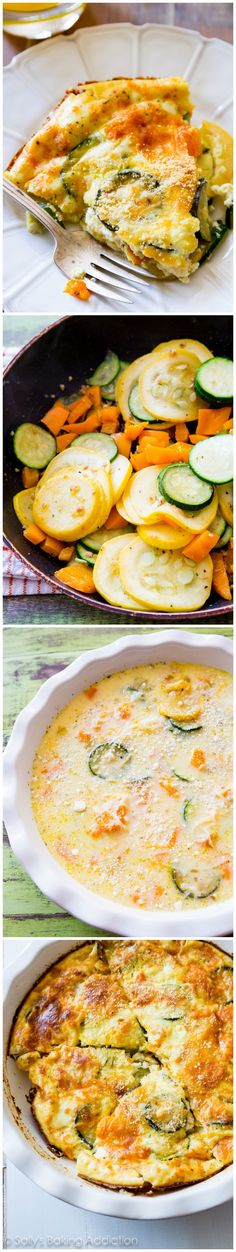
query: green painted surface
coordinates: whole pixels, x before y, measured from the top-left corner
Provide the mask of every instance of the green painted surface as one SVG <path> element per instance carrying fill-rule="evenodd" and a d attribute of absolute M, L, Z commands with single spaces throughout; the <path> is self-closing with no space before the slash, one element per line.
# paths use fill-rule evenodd
<path fill-rule="evenodd" d="M 20 627 L 4 628 L 4 725 L 5 741 L 7 741 L 18 714 L 32 698 L 41 685 L 46 679 L 69 663 L 86 650 L 105 645 L 131 632 L 127 629 L 105 628 L 88 628 L 67 626 L 66 630 L 61 627 Z M 4 878 L 4 935 L 9 936 L 43 936 L 68 937 L 98 934 L 94 928 L 68 915 L 39 890 L 18 862 L 11 849 L 5 832 L 4 837 L 3 866 Z M 228 627 L 222 633 L 232 636 L 232 628 Z M 200 627 L 199 633 L 210 633 Z M 146 633 L 144 628 L 139 628 L 141 635 Z"/>

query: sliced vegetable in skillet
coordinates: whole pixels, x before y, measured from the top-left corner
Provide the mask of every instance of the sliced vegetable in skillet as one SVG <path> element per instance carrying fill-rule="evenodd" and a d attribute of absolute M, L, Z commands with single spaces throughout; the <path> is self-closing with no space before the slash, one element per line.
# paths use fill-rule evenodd
<path fill-rule="evenodd" d="M 157 419 L 161 418 L 175 423 L 196 418 L 198 409 L 197 398 L 194 383 L 198 363 L 196 355 L 184 349 L 178 349 L 172 357 L 169 353 L 167 344 L 166 351 L 159 355 L 154 352 L 142 369 L 140 376 L 139 387 L 142 401 L 146 409 Z"/>
<path fill-rule="evenodd" d="M 201 509 L 210 502 L 213 496 L 213 487 L 208 483 L 202 483 L 197 476 L 197 468 L 194 473 L 193 453 L 199 452 L 199 445 L 190 450 L 190 465 L 179 463 L 171 465 L 160 471 L 158 478 L 158 484 L 162 495 L 170 502 L 180 507 L 185 510 Z M 208 442 L 212 443 L 212 439 Z"/>
<path fill-rule="evenodd" d="M 77 542 L 76 546 L 76 550 L 77 554 L 80 559 L 85 561 L 89 565 L 94 566 L 95 559 L 95 553 L 89 550 L 88 546 L 85 546 L 82 541 L 81 542 Z"/>
<path fill-rule="evenodd" d="M 124 361 L 120 360 L 119 363 L 119 370 L 111 382 L 107 384 L 101 383 L 101 387 L 102 395 L 104 399 L 110 401 L 115 400 L 115 390 L 117 381 L 121 374 L 128 368 L 129 362 Z"/>
<path fill-rule="evenodd" d="M 97 384 L 101 386 L 108 386 L 118 376 L 120 368 L 120 362 L 118 356 L 112 351 L 109 349 L 103 362 L 98 366 L 92 375 L 90 380 L 92 384 Z"/>
<path fill-rule="evenodd" d="M 138 421 L 142 422 L 151 423 L 156 421 L 155 417 L 154 417 L 145 408 L 143 404 L 140 396 L 138 384 L 136 383 L 131 389 L 128 400 L 130 412 Z"/>
<path fill-rule="evenodd" d="M 18 492 L 13 498 L 13 504 L 16 515 L 21 524 L 24 528 L 31 524 L 33 519 L 33 504 L 35 496 L 35 487 L 31 487 Z"/>
<path fill-rule="evenodd" d="M 93 432 L 95 433 L 81 434 L 73 442 L 73 447 L 77 446 L 82 449 L 85 449 L 92 452 L 102 451 L 104 454 L 104 461 L 113 461 L 116 457 L 118 453 L 117 445 L 114 440 L 110 435 L 103 434 L 99 432 Z"/>
<path fill-rule="evenodd" d="M 195 389 L 197 393 L 211 405 L 220 406 L 227 402 L 232 404 L 233 394 L 233 362 L 226 358 L 214 357 L 200 365 L 197 371 L 195 379 Z"/>
<path fill-rule="evenodd" d="M 216 515 L 218 506 L 218 496 L 214 489 L 211 501 L 202 508 L 198 510 L 183 509 L 176 505 L 171 504 L 163 498 L 157 508 L 157 522 L 165 523 L 187 529 L 190 533 L 189 539 L 193 532 L 194 535 L 211 528 L 211 523 L 214 519 Z"/>
<path fill-rule="evenodd" d="M 192 469 L 195 475 L 206 484 L 210 487 L 210 483 L 216 485 L 232 481 L 233 473 L 233 440 L 232 435 L 220 433 L 208 439 L 204 439 L 198 444 L 191 448 L 189 462 L 190 460 L 190 473 Z"/>
<path fill-rule="evenodd" d="M 128 536 L 131 531 L 131 527 L 127 525 L 127 527 L 120 529 L 108 531 L 105 527 L 98 530 L 83 539 L 83 548 L 86 549 L 86 548 L 96 556 L 100 550 L 103 544 L 111 541 L 116 538 L 122 537 L 126 532 Z"/>
<path fill-rule="evenodd" d="M 224 534 L 227 528 L 225 520 L 219 508 L 216 515 L 216 516 L 212 523 L 211 528 L 212 532 L 218 535 L 219 541 L 223 539 Z"/>
<path fill-rule="evenodd" d="M 16 458 L 24 465 L 34 469 L 43 469 L 56 456 L 56 441 L 54 437 L 51 433 L 40 426 L 29 422 L 26 422 L 17 427 L 13 437 L 13 445 Z"/>
<path fill-rule="evenodd" d="M 232 539 L 232 533 L 233 535 L 232 527 L 228 525 L 225 525 L 225 528 L 216 546 L 216 550 L 222 548 L 226 547 L 231 539 Z"/>
<path fill-rule="evenodd" d="M 121 580 L 124 590 L 146 606 L 152 609 L 162 609 L 168 611 L 188 611 L 194 609 L 195 605 L 205 601 L 210 593 L 212 573 L 211 558 L 207 558 L 197 566 L 179 553 L 163 552 L 148 548 L 142 541 L 135 537 L 130 539 L 120 553 L 119 564 Z"/>
<path fill-rule="evenodd" d="M 221 511 L 227 523 L 231 526 L 233 525 L 233 483 L 229 483 L 226 485 L 220 485 L 217 489 L 218 498 Z"/>

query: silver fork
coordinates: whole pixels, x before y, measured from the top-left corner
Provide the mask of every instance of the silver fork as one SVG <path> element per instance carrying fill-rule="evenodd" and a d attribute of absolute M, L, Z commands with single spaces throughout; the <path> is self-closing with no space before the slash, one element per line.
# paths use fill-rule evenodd
<path fill-rule="evenodd" d="M 3 189 L 18 204 L 25 210 L 29 210 L 38 221 L 49 230 L 53 237 L 55 244 L 53 256 L 54 261 L 67 278 L 72 278 L 83 275 L 89 290 L 93 293 L 122 304 L 130 305 L 134 302 L 136 294 L 140 293 L 146 282 L 156 278 L 149 271 L 132 265 L 125 259 L 118 257 L 106 248 L 96 242 L 92 237 L 79 227 L 73 226 L 64 228 L 55 220 L 40 202 L 36 201 L 27 193 L 15 185 L 4 174 L 3 181 Z"/>

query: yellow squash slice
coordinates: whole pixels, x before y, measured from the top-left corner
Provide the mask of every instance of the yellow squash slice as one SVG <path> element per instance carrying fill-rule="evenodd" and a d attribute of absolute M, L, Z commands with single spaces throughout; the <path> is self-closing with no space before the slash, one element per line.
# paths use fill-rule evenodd
<path fill-rule="evenodd" d="M 158 476 L 159 470 L 157 466 L 151 466 L 136 472 L 132 477 L 121 500 L 118 503 L 118 511 L 127 519 L 135 525 L 140 525 L 143 523 L 151 523 L 156 521 L 157 509 L 162 499 L 158 484 Z"/>
<path fill-rule="evenodd" d="M 221 127 L 215 123 L 210 121 L 203 121 L 201 127 L 201 136 L 203 145 L 203 149 L 209 149 L 212 157 L 212 172 L 209 181 L 210 192 L 215 195 L 224 193 L 227 202 L 227 194 L 229 204 L 232 197 L 233 165 L 233 143 L 232 136 Z"/>
<path fill-rule="evenodd" d="M 100 523 L 101 501 L 101 489 L 90 471 L 71 467 L 62 470 L 48 481 L 42 483 L 40 490 L 35 496 L 33 507 L 33 520 L 47 535 L 70 542 L 80 538 L 96 528 Z"/>
<path fill-rule="evenodd" d="M 220 508 L 223 516 L 227 523 L 232 526 L 233 524 L 233 483 L 230 483 L 225 484 L 221 485 L 217 488 Z"/>
<path fill-rule="evenodd" d="M 160 714 L 168 719 L 176 720 L 182 723 L 186 723 L 199 720 L 202 710 L 202 704 L 196 692 L 186 693 L 178 691 L 166 693 L 163 697 L 159 706 L 159 710 Z"/>
<path fill-rule="evenodd" d="M 132 468 L 130 462 L 127 457 L 119 453 L 116 458 L 110 463 L 110 473 L 113 496 L 113 502 L 116 503 L 122 495 L 132 474 Z"/>
<path fill-rule="evenodd" d="M 17 517 L 21 524 L 24 528 L 33 522 L 33 506 L 36 489 L 35 487 L 30 487 L 18 492 L 13 498 L 13 506 Z"/>
<path fill-rule="evenodd" d="M 190 338 L 180 337 L 181 338 L 162 342 L 154 350 L 156 356 L 165 354 L 170 355 L 171 361 L 173 358 L 173 351 L 177 352 L 180 350 L 184 350 L 197 357 L 198 362 L 202 363 L 213 355 L 206 346 L 199 341 Z"/>
<path fill-rule="evenodd" d="M 218 496 L 216 490 L 214 490 L 213 496 L 209 504 L 199 510 L 185 511 L 178 506 L 174 505 L 163 499 L 157 509 L 157 522 L 163 524 L 167 524 L 174 527 L 183 527 L 189 532 L 197 534 L 206 529 L 209 529 L 216 515 L 218 506 Z"/>
<path fill-rule="evenodd" d="M 130 540 L 120 552 L 119 563 L 121 581 L 125 592 L 149 609 L 160 611 L 187 613 L 199 609 L 206 601 L 210 594 L 212 582 L 212 559 L 208 556 L 197 565 L 179 553 L 155 551 L 146 545 L 138 537 Z"/>
<path fill-rule="evenodd" d="M 73 467 L 77 465 L 80 468 L 88 468 L 95 469 L 100 466 L 109 466 L 108 458 L 105 454 L 102 448 L 95 451 L 90 448 L 75 446 L 72 445 L 60 453 L 50 462 L 40 480 L 38 486 L 37 490 L 40 490 L 42 481 L 46 481 L 55 475 L 62 469 Z"/>
<path fill-rule="evenodd" d="M 109 465 L 96 467 L 91 473 L 91 476 L 100 492 L 101 501 L 100 502 L 100 510 L 99 519 L 97 522 L 97 529 L 105 525 L 113 504 L 113 497 L 112 484 L 110 472 L 110 462 Z"/>
<path fill-rule="evenodd" d="M 175 550 L 183 548 L 189 541 L 189 534 L 187 529 L 176 527 L 166 524 L 157 523 L 152 526 L 150 525 L 142 525 L 138 527 L 138 532 L 139 536 L 145 543 L 154 548 L 169 550 Z"/>
<path fill-rule="evenodd" d="M 141 372 L 139 382 L 139 392 L 143 404 L 157 420 L 164 420 L 175 424 L 179 422 L 193 420 L 197 417 L 199 404 L 194 387 L 194 381 L 199 364 L 199 360 L 195 354 L 182 349 L 168 349 L 161 354 L 154 354 Z"/>
<path fill-rule="evenodd" d="M 142 369 L 152 358 L 156 350 L 155 348 L 151 353 L 144 355 L 132 362 L 122 373 L 117 380 L 115 391 L 116 397 L 116 401 L 119 406 L 123 419 L 132 423 L 137 424 L 137 418 L 133 417 L 132 413 L 129 406 L 129 397 L 133 388 L 138 382 Z M 151 414 L 147 410 L 146 420 L 148 425 Z M 152 428 L 155 429 L 155 423 L 152 423 Z"/>
<path fill-rule="evenodd" d="M 119 558 L 122 551 L 127 545 L 128 539 L 127 534 L 118 538 L 114 538 L 111 542 L 104 544 L 97 557 L 93 569 L 93 575 L 96 589 L 103 598 L 109 603 L 115 606 L 129 609 L 135 612 L 139 608 L 143 611 L 143 603 L 139 605 L 136 598 L 132 598 L 125 590 L 121 583 L 119 568 Z"/>

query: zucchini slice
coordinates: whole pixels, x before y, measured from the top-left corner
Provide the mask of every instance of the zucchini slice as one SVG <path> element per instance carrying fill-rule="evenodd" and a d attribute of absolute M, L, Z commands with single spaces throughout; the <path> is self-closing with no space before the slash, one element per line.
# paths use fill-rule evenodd
<path fill-rule="evenodd" d="M 172 773 L 174 777 L 175 777 L 182 782 L 189 783 L 190 785 L 193 781 L 193 779 L 191 778 L 189 778 L 185 775 L 178 773 L 176 770 L 172 769 Z"/>
<path fill-rule="evenodd" d="M 187 823 L 191 814 L 191 813 L 193 802 L 191 798 L 190 798 L 184 803 L 183 810 L 183 821 Z"/>
<path fill-rule="evenodd" d="M 172 718 L 169 719 L 170 723 L 169 728 L 171 730 L 176 730 L 186 734 L 190 732 L 194 732 L 198 731 L 202 729 L 202 724 L 194 722 L 187 722 L 189 723 L 179 721 Z"/>
<path fill-rule="evenodd" d="M 56 441 L 53 435 L 43 427 L 29 422 L 19 425 L 14 434 L 13 441 L 14 452 L 17 460 L 27 467 L 35 469 L 43 469 L 56 456 Z"/>
<path fill-rule="evenodd" d="M 180 858 L 180 860 L 173 866 L 171 871 L 173 880 L 178 890 L 187 897 L 195 899 L 205 898 L 214 894 L 220 885 L 221 877 L 218 870 L 211 866 L 201 865 L 200 860 L 195 861 L 186 855 Z"/>
<path fill-rule="evenodd" d="M 208 485 L 210 490 L 210 484 L 216 485 L 232 481 L 233 473 L 233 437 L 229 434 L 222 433 L 203 440 L 199 444 L 192 446 L 189 460 L 190 468 L 198 478 Z M 211 493 L 210 499 L 213 493 L 213 487 Z"/>
<path fill-rule="evenodd" d="M 197 393 L 213 407 L 231 403 L 233 398 L 233 362 L 227 358 L 213 357 L 213 358 L 201 364 L 197 371 L 195 379 L 195 388 Z"/>
<path fill-rule="evenodd" d="M 140 603 L 152 610 L 171 612 L 184 612 L 193 611 L 202 606 L 209 597 L 212 583 L 212 562 L 210 557 L 206 558 L 197 565 L 177 552 L 163 552 L 149 548 L 137 537 L 130 539 L 120 551 L 119 566 L 122 585 L 125 591 Z"/>
<path fill-rule="evenodd" d="M 120 359 L 119 364 L 119 372 L 111 382 L 107 384 L 101 384 L 102 395 L 105 400 L 111 401 L 115 400 L 116 388 L 116 384 L 118 379 L 121 375 L 129 366 L 129 362 L 121 361 Z"/>
<path fill-rule="evenodd" d="M 78 1136 L 86 1146 L 92 1148 L 96 1137 L 96 1128 L 98 1117 L 98 1107 L 88 1104 L 80 1107 L 75 1115 L 74 1122 Z"/>
<path fill-rule="evenodd" d="M 90 752 L 88 760 L 89 767 L 92 774 L 106 780 L 109 779 L 113 781 L 122 777 L 125 767 L 130 763 L 131 757 L 131 752 L 124 744 L 114 741 L 104 743 L 100 744 Z"/>
<path fill-rule="evenodd" d="M 152 1100 L 145 1105 L 145 1117 L 147 1121 L 153 1129 L 166 1134 L 174 1134 L 186 1126 L 188 1111 L 182 1099 L 175 1096 L 175 1093 L 168 1095 L 166 1090 L 161 1094 L 159 1098 L 154 1096 Z"/>
<path fill-rule="evenodd" d="M 132 388 L 130 392 L 128 401 L 131 414 L 138 420 L 143 423 L 143 422 L 150 423 L 156 420 L 145 408 L 140 397 L 138 382 Z"/>
<path fill-rule="evenodd" d="M 229 542 L 232 537 L 233 531 L 232 532 L 232 527 L 228 525 L 225 525 L 225 528 L 223 532 L 216 545 L 216 550 L 219 549 L 224 548 Z"/>
<path fill-rule="evenodd" d="M 152 353 L 146 354 L 132 362 L 118 377 L 116 381 L 115 392 L 117 404 L 119 405 L 123 419 L 127 421 L 131 421 L 132 417 L 129 401 L 130 394 L 134 386 L 138 383 L 143 366 L 153 357 L 155 350 Z M 148 410 L 146 420 L 148 425 L 152 419 L 151 415 Z"/>
<path fill-rule="evenodd" d="M 208 260 L 211 255 L 221 242 L 222 242 L 228 231 L 227 223 L 220 220 L 215 222 L 212 230 L 211 241 L 208 243 L 202 244 L 201 249 L 201 258 L 199 262 L 200 267 L 204 262 Z"/>
<path fill-rule="evenodd" d="M 218 544 L 215 546 L 221 546 L 221 541 L 227 528 L 225 519 L 221 513 L 220 509 L 219 509 L 215 518 L 212 524 L 211 529 L 213 533 L 218 535 L 219 545 Z"/>
<path fill-rule="evenodd" d="M 127 528 L 117 529 L 117 531 L 113 530 L 108 530 L 104 527 L 87 536 L 84 537 L 82 546 L 96 556 L 102 547 L 104 543 L 111 541 L 114 539 L 121 537 L 127 532 L 128 536 L 131 532 L 131 527 L 127 524 Z"/>
<path fill-rule="evenodd" d="M 13 506 L 17 517 L 19 521 L 24 528 L 33 522 L 33 504 L 35 496 L 35 487 L 31 487 L 18 492 L 13 498 Z"/>
<path fill-rule="evenodd" d="M 77 543 L 76 550 L 78 557 L 82 560 L 87 564 L 93 567 L 95 560 L 95 556 L 94 552 L 84 545 L 82 541 Z"/>
<path fill-rule="evenodd" d="M 202 239 L 208 242 L 211 242 L 211 224 L 209 220 L 208 189 L 207 179 L 203 176 L 200 180 L 195 193 L 191 211 L 194 216 L 198 218 L 199 224 L 199 233 Z"/>
<path fill-rule="evenodd" d="M 120 362 L 117 354 L 110 350 L 109 349 L 103 361 L 95 370 L 89 381 L 93 384 L 97 384 L 102 387 L 109 385 L 112 383 L 119 373 L 120 367 Z"/>
<path fill-rule="evenodd" d="M 117 445 L 111 435 L 104 434 L 97 432 L 79 435 L 73 442 L 73 448 L 78 447 L 87 451 L 100 452 L 101 450 L 104 455 L 104 460 L 112 462 L 116 457 L 118 453 Z"/>
<path fill-rule="evenodd" d="M 203 482 L 196 477 L 197 469 L 194 473 L 194 466 L 191 461 L 191 456 L 192 452 L 199 451 L 199 445 L 195 445 L 190 454 L 190 465 L 181 462 L 168 466 L 159 473 L 158 483 L 162 495 L 170 502 L 184 509 L 198 509 L 203 508 L 211 501 L 213 494 L 213 488 L 209 483 Z M 206 442 L 212 443 L 212 439 Z"/>

